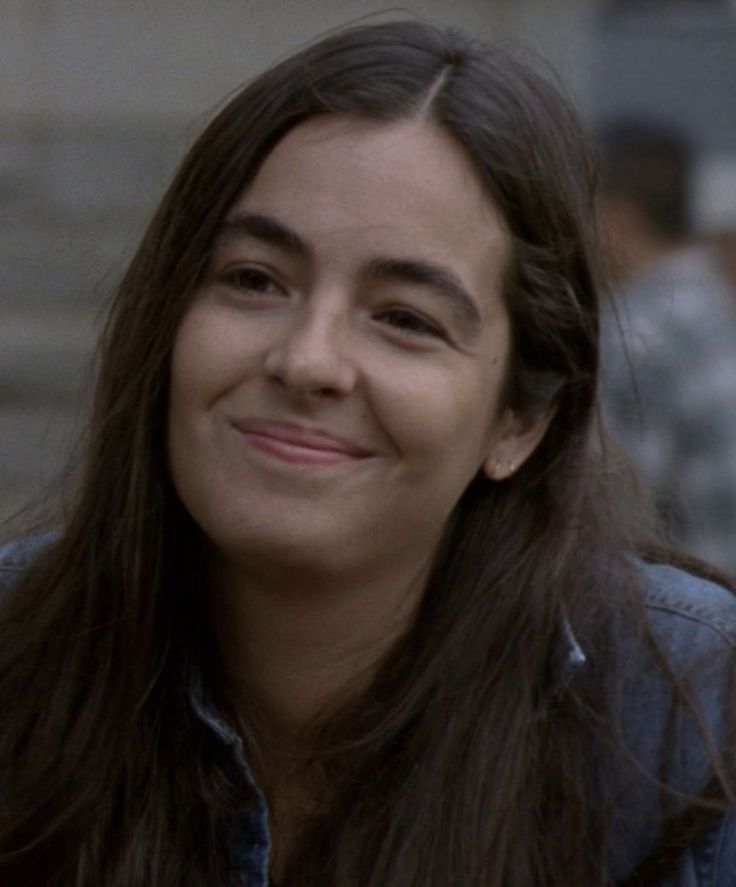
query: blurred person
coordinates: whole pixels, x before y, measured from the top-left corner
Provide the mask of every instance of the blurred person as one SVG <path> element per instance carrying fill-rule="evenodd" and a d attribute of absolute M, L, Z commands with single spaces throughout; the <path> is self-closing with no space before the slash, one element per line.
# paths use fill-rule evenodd
<path fill-rule="evenodd" d="M 696 174 L 694 224 L 703 241 L 711 248 L 717 265 L 726 282 L 729 284 L 734 301 L 736 302 L 736 154 L 715 154 L 705 158 L 698 165 Z"/>
<path fill-rule="evenodd" d="M 611 430 L 651 488 L 674 544 L 689 553 L 708 559 L 736 574 L 736 304 L 711 250 L 695 242 L 691 232 L 692 149 L 682 135 L 672 128 L 638 120 L 620 120 L 600 130 L 602 165 L 599 213 L 613 288 L 612 308 L 604 317 L 604 401 Z"/>
<path fill-rule="evenodd" d="M 81 479 L 45 536 L 29 525 L 0 551 L 0 882 L 5 887 L 266 887 L 608 887 L 611 883 L 692 887 L 695 871 L 715 887 L 727 887 L 736 861 L 732 748 L 736 596 L 703 565 L 685 564 L 656 540 L 631 488 L 611 463 L 598 420 L 598 285 L 591 154 L 576 116 L 558 90 L 514 56 L 465 36 L 413 22 L 396 22 L 335 33 L 278 64 L 233 97 L 194 144 L 149 227 L 111 306 Z"/>
<path fill-rule="evenodd" d="M 721 272 L 724 278 L 730 286 L 732 296 L 736 304 L 736 229 L 719 232 L 719 233 L 713 237 L 714 245 L 716 252 L 716 259 Z M 736 204 L 733 211 L 736 213 Z"/>

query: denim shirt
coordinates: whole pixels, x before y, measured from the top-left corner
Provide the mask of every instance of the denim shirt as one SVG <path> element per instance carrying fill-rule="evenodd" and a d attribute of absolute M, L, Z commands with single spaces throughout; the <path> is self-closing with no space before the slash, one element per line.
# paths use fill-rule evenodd
<path fill-rule="evenodd" d="M 736 643 L 736 597 L 723 588 L 670 566 L 640 563 L 645 583 L 645 604 L 652 632 L 675 673 L 682 675 L 690 667 L 708 722 L 717 737 L 724 729 L 726 687 L 730 676 L 727 660 Z M 232 862 L 232 877 L 227 887 L 268 887 L 268 864 L 271 844 L 266 800 L 254 782 L 244 756 L 240 737 L 230 724 L 226 722 L 209 699 L 199 674 L 193 671 L 188 676 L 188 692 L 195 714 L 222 746 L 247 795 L 256 799 L 233 820 L 228 838 Z M 628 746 L 644 773 L 656 774 L 667 721 L 668 688 L 660 676 L 646 667 L 632 638 L 630 654 L 621 659 L 627 664 L 620 680 L 622 704 L 621 718 Z M 722 817 L 688 849 L 675 872 L 650 887 L 736 887 L 736 812 Z M 656 837 L 657 788 L 645 779 L 639 792 L 623 800 L 612 825 L 610 866 L 614 883 L 622 880 L 645 854 Z M 561 632 L 552 690 L 558 690 L 590 664 L 568 627 Z M 43 540 L 16 542 L 0 548 L 0 593 L 9 586 L 29 564 Z M 707 780 L 707 763 L 701 753 L 684 747 L 682 789 L 688 792 L 699 791 Z"/>

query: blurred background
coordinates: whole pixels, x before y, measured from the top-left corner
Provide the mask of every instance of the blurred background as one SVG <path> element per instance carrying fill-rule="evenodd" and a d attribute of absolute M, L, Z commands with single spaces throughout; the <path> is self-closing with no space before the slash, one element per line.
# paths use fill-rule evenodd
<path fill-rule="evenodd" d="M 80 408 L 88 387 L 93 343 L 105 303 L 186 146 L 205 124 L 223 97 L 262 68 L 325 30 L 388 8 L 385 3 L 349 0 L 3 0 L 0 4 L 0 383 L 0 520 L 40 493 L 66 461 L 79 427 Z M 736 0 L 423 0 L 403 3 L 400 9 L 439 23 L 458 25 L 478 36 L 528 46 L 551 61 L 593 129 L 619 118 L 653 120 L 676 126 L 692 150 L 688 235 L 718 250 L 724 278 L 736 263 Z"/>

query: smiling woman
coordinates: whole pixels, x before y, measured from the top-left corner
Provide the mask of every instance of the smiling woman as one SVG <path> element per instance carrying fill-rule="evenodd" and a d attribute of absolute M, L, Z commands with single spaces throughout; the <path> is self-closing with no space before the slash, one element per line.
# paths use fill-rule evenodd
<path fill-rule="evenodd" d="M 173 353 L 169 422 L 169 448 L 174 484 L 188 512 L 233 563 L 253 566 L 264 552 L 266 571 L 278 545 L 280 566 L 299 570 L 287 584 L 302 588 L 313 571 L 323 588 L 327 580 L 359 586 L 381 562 L 381 598 L 371 604 L 387 614 L 407 592 L 407 577 L 426 575 L 453 507 L 478 471 L 492 478 L 498 463 L 520 465 L 544 432 L 550 411 L 523 418 L 501 401 L 510 350 L 509 316 L 501 294 L 509 248 L 501 219 L 465 154 L 447 134 L 427 121 L 369 122 L 336 115 L 302 122 L 275 147 L 225 220 L 226 236 L 218 238 L 208 270 L 179 327 Z"/>
<path fill-rule="evenodd" d="M 513 56 L 452 31 L 399 22 L 349 30 L 316 43 L 258 77 L 222 110 L 187 155 L 120 287 L 101 346 L 101 366 L 81 485 L 50 534 L 31 529 L 0 551 L 0 708 L 0 879 L 4 885 L 231 885 L 307 887 L 490 887 L 727 884 L 734 864 L 732 683 L 736 606 L 732 593 L 662 547 L 597 421 L 598 305 L 591 163 L 577 119 L 557 90 Z"/>

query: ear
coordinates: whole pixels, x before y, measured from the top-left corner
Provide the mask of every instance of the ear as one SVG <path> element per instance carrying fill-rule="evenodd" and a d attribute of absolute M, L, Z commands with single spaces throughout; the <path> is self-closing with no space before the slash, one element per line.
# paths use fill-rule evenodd
<path fill-rule="evenodd" d="M 489 453 L 481 467 L 482 473 L 491 480 L 500 481 L 509 478 L 528 459 L 542 439 L 556 411 L 556 404 L 552 404 L 544 411 L 522 416 L 508 409 L 501 424 L 506 429 L 495 440 Z"/>

